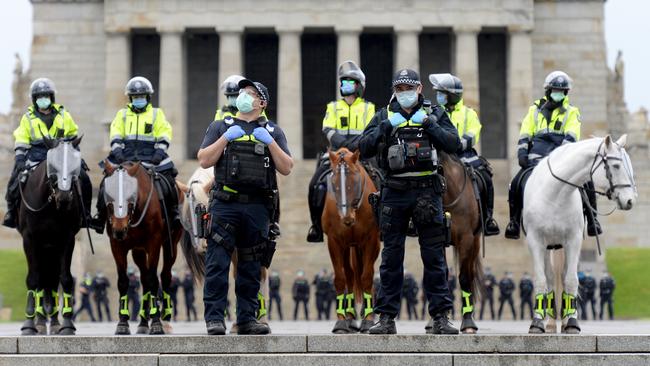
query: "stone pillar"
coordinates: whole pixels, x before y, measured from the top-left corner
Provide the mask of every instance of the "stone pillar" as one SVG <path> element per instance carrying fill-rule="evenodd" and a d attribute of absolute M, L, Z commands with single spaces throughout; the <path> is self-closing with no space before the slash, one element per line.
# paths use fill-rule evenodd
<path fill-rule="evenodd" d="M 243 67 L 242 58 L 243 60 L 242 40 L 243 28 L 229 28 L 225 29 L 218 29 L 219 35 L 219 85 L 229 76 L 234 74 L 241 75 L 243 74 Z M 220 90 L 218 99 L 219 101 L 219 106 L 224 105 L 226 101 L 224 96 Z"/>
<path fill-rule="evenodd" d="M 183 44 L 183 32 L 178 29 L 160 29 L 161 36 L 160 63 L 160 84 L 155 92 L 159 93 L 159 107 L 163 109 L 168 120 L 171 123 L 173 131 L 173 138 L 169 152 L 171 158 L 180 161 L 185 160 L 186 126 L 185 122 L 186 118 L 185 111 L 186 100 L 184 79 L 185 73 L 184 61 L 185 55 Z"/>
<path fill-rule="evenodd" d="M 418 37 L 422 27 L 401 28 L 396 26 L 396 62 L 395 69 L 409 68 L 415 70 L 419 73 L 419 41 Z M 425 77 L 421 75 L 422 82 L 426 85 Z"/>
<path fill-rule="evenodd" d="M 478 48 L 478 40 L 477 36 L 480 31 L 480 26 L 463 26 L 459 27 L 454 27 L 455 37 L 454 70 L 454 74 L 462 80 L 463 86 L 463 97 L 465 104 L 475 109 L 480 109 L 479 98 L 479 71 Z"/>
<path fill-rule="evenodd" d="M 130 35 L 126 32 L 106 32 L 105 62 L 105 96 L 106 94 L 104 113 L 101 123 L 110 123 L 119 109 L 123 108 L 126 102 L 126 98 L 124 94 L 125 86 L 131 75 L 130 64 L 131 66 Z"/>
<path fill-rule="evenodd" d="M 336 28 L 337 38 L 337 66 L 347 60 L 351 60 L 360 65 L 360 46 L 359 39 L 361 31 L 361 27 L 357 28 Z"/>
<path fill-rule="evenodd" d="M 288 143 L 289 148 L 294 159 L 299 160 L 303 158 L 302 143 L 303 134 L 302 131 L 302 91 L 300 79 L 302 81 L 301 68 L 301 48 L 300 37 L 302 30 L 301 28 L 281 28 L 277 30 L 279 35 L 278 86 L 278 96 L 271 95 L 271 98 L 277 97 L 278 103 L 278 122 L 285 133 Z"/>
<path fill-rule="evenodd" d="M 526 114 L 529 106 L 533 103 L 533 76 L 532 53 L 531 30 L 509 29 L 509 33 L 507 57 L 507 118 L 508 154 L 510 171 L 512 175 L 518 170 L 517 153 L 516 145 L 518 141 L 521 122 Z"/>

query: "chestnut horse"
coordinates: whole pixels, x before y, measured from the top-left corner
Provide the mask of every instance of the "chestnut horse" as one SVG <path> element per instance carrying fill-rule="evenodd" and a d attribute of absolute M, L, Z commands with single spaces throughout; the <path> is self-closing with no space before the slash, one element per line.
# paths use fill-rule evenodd
<path fill-rule="evenodd" d="M 367 196 L 377 190 L 374 183 L 359 160 L 359 152 L 352 153 L 347 148 L 341 148 L 335 152 L 329 151 L 332 172 L 328 179 L 328 193 L 322 218 L 323 231 L 327 236 L 327 243 L 334 271 L 334 284 L 337 296 L 337 320 L 332 333 L 347 333 L 359 331 L 366 333 L 373 323 L 374 313 L 372 305 L 374 265 L 380 251 L 379 228 Z M 363 297 L 365 307 L 360 328 L 356 325 L 355 296 L 358 301 Z M 344 299 L 348 303 L 344 308 Z"/>
<path fill-rule="evenodd" d="M 139 313 L 141 320 L 137 329 L 137 334 L 164 334 L 162 322 L 171 319 L 172 309 L 170 297 L 171 270 L 177 256 L 177 244 L 181 237 L 183 230 L 178 224 L 168 228 L 158 192 L 154 183 L 155 179 L 166 179 L 154 177 L 157 173 L 147 169 L 140 163 L 125 163 L 116 167 L 105 160 L 105 172 L 104 189 L 108 214 L 107 232 L 110 239 L 112 252 L 117 267 L 120 302 L 119 321 L 116 331 L 118 335 L 130 334 L 128 300 L 127 293 L 129 281 L 127 274 L 127 253 L 132 250 L 132 258 L 140 270 L 143 288 L 142 305 Z M 158 306 L 159 284 L 157 270 L 162 249 L 163 263 L 160 275 L 163 293 L 162 310 Z M 183 196 L 175 184 L 178 199 L 182 202 Z M 149 318 L 152 322 L 149 329 Z"/>
<path fill-rule="evenodd" d="M 447 183 L 443 199 L 444 210 L 451 213 L 451 235 L 458 267 L 458 274 L 461 292 L 462 314 L 461 332 L 466 333 L 475 333 L 478 329 L 473 320 L 474 303 L 483 272 L 480 257 L 480 252 L 482 229 L 482 222 L 479 207 L 470 169 L 463 164 L 455 155 L 450 155 L 439 151 L 440 161 Z"/>

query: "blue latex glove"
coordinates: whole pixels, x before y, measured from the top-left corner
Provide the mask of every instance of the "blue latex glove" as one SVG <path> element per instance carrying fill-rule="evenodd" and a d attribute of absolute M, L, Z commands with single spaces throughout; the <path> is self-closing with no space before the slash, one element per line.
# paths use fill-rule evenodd
<path fill-rule="evenodd" d="M 414 123 L 418 124 L 422 124 L 427 117 L 427 113 L 420 109 L 411 117 L 411 121 Z"/>
<path fill-rule="evenodd" d="M 223 136 L 225 137 L 227 141 L 231 141 L 239 138 L 245 135 L 245 133 L 243 129 L 238 125 L 234 125 L 230 127 L 229 127 Z"/>
<path fill-rule="evenodd" d="M 395 127 L 407 121 L 401 114 L 402 113 L 393 113 L 389 118 L 389 120 L 392 126 Z"/>
<path fill-rule="evenodd" d="M 258 127 L 253 130 L 253 135 L 257 140 L 262 142 L 267 145 L 271 144 L 274 140 L 267 129 L 263 127 Z"/>

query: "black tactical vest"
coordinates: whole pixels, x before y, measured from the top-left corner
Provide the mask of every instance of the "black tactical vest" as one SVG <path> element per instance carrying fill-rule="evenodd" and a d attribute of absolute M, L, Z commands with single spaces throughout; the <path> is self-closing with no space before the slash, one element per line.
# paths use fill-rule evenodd
<path fill-rule="evenodd" d="M 268 147 L 264 144 L 254 139 L 253 135 L 246 135 L 241 138 L 234 141 L 229 142 L 222 156 L 217 163 L 214 168 L 215 181 L 219 187 L 225 186 L 240 193 L 262 193 L 270 191 L 276 188 L 276 182 L 275 167 Z"/>
<path fill-rule="evenodd" d="M 393 129 L 385 144 L 381 147 L 379 163 L 381 168 L 386 170 L 391 175 L 414 172 L 435 172 L 437 165 L 437 154 L 429 135 L 424 130 L 421 124 L 412 124 L 409 120 Z M 394 112 L 388 112 L 389 115 Z"/>

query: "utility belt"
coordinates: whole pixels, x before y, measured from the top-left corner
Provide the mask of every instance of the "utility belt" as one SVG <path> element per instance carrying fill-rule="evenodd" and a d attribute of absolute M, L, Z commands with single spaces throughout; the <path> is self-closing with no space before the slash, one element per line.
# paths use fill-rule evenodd
<path fill-rule="evenodd" d="M 230 192 L 225 190 L 223 188 L 219 189 L 213 189 L 211 192 L 211 199 L 217 199 L 224 202 L 234 203 L 255 204 L 263 204 L 266 206 L 272 207 L 274 203 L 274 198 L 275 192 L 273 191 L 267 193 L 259 194 L 247 194 L 235 192 Z"/>
<path fill-rule="evenodd" d="M 441 194 L 445 192 L 446 188 L 446 184 L 444 176 L 435 173 L 425 177 L 411 177 L 397 178 L 389 177 L 383 182 L 383 186 L 393 189 L 400 190 L 422 189 L 433 188 L 436 193 Z"/>

